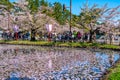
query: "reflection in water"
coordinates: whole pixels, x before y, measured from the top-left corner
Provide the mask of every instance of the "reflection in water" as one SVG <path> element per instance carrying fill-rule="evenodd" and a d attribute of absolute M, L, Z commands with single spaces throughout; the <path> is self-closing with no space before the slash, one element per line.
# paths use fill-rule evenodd
<path fill-rule="evenodd" d="M 81 49 L 59 48 L 39 47 L 31 46 L 8 46 L 2 45 L 4 46 L 0 46 L 0 80 L 41 80 L 98 80 L 101 78 L 108 68 L 110 68 L 120 57 L 118 53 L 119 52 L 114 52 L 110 53 L 106 51 L 104 53 L 103 51 L 101 52 L 99 51 L 93 52 L 89 50 L 85 49 Z"/>

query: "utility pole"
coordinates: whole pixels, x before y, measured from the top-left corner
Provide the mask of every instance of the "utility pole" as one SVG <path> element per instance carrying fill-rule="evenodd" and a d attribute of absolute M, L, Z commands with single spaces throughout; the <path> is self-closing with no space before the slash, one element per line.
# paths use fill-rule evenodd
<path fill-rule="evenodd" d="M 70 6 L 68 7 L 65 6 L 65 4 L 63 4 L 63 10 L 64 12 L 66 8 L 69 8 L 70 10 L 70 16 L 69 29 L 70 33 L 71 31 L 71 27 L 72 27 L 71 23 L 72 19 L 72 0 L 70 0 Z"/>
<path fill-rule="evenodd" d="M 72 19 L 72 0 L 70 0 L 70 33 L 71 31 L 71 27 L 72 27 L 71 23 Z"/>

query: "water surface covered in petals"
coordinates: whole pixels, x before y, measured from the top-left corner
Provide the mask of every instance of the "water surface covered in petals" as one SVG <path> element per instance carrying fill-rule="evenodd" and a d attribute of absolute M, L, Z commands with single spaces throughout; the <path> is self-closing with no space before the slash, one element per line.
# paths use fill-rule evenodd
<path fill-rule="evenodd" d="M 0 80 L 9 80 L 13 78 L 18 78 L 22 80 L 28 79 L 29 80 L 85 80 L 83 79 L 92 80 L 98 80 L 101 78 L 108 68 L 109 68 L 120 58 L 119 53 L 120 55 L 120 52 L 111 51 L 107 50 L 97 50 L 89 49 L 71 48 L 67 48 L 61 47 L 63 48 L 53 47 L 49 47 L 31 46 L 27 46 L 9 45 L 0 45 Z"/>

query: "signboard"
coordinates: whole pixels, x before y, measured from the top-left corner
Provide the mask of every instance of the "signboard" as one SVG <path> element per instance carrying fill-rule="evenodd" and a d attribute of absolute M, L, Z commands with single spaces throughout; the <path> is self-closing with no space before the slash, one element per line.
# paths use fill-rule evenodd
<path fill-rule="evenodd" d="M 19 30 L 19 28 L 16 24 L 13 28 L 14 32 L 18 32 Z"/>
<path fill-rule="evenodd" d="M 52 24 L 46 24 L 46 28 L 48 32 L 51 32 L 52 30 Z"/>

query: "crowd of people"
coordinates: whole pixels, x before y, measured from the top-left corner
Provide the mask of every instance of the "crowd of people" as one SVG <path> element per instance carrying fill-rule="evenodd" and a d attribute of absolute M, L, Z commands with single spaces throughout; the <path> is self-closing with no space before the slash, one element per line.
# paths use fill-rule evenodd
<path fill-rule="evenodd" d="M 75 30 L 71 32 L 69 31 L 65 31 L 60 33 L 54 32 L 43 32 L 45 33 L 41 32 L 37 32 L 37 30 L 34 34 L 35 40 L 44 40 L 59 41 L 64 41 L 62 42 L 69 41 L 88 41 L 89 39 L 89 33 L 84 33 L 84 34 L 79 31 L 75 31 Z M 16 32 L 4 31 L 3 32 L 1 35 L 3 40 L 31 40 L 31 31 L 26 31 L 28 30 L 24 31 L 20 31 Z"/>
<path fill-rule="evenodd" d="M 19 39 L 24 40 L 29 40 L 30 38 L 30 32 L 26 31 L 22 32 L 24 31 L 20 31 L 16 32 L 4 30 L 1 34 L 2 39 L 5 40 L 19 40 L 17 39 L 21 40 Z"/>
<path fill-rule="evenodd" d="M 47 32 L 43 31 L 45 32 L 35 30 L 31 31 L 33 30 L 29 30 L 19 31 L 21 30 L 16 31 L 4 30 L 5 31 L 0 31 L 0 41 L 1 39 L 4 40 L 22 40 L 37 41 L 47 41 L 62 42 L 69 42 L 67 41 L 72 42 L 90 42 L 88 41 L 95 42 L 104 44 L 107 43 L 105 44 L 110 44 L 119 45 L 120 43 L 120 36 L 119 34 L 117 35 L 110 34 L 98 33 L 93 34 L 91 38 L 90 35 L 92 35 L 88 32 L 76 31 L 75 30 L 70 32 L 71 31 L 67 31 L 61 32 L 59 33 L 55 31 Z"/>

